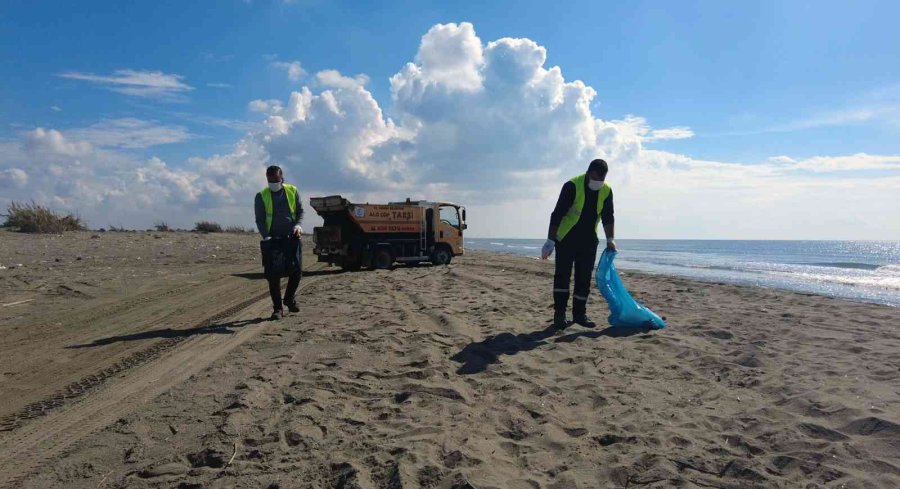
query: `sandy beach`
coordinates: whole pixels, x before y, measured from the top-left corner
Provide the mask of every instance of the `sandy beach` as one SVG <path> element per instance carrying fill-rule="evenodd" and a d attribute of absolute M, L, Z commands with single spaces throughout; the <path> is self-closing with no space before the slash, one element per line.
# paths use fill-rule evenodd
<path fill-rule="evenodd" d="M 299 312 L 276 322 L 262 321 L 271 311 L 254 235 L 175 233 L 72 233 L 61 236 L 30 236 L 2 231 L 0 239 L 0 323 L 0 487 L 50 488 L 153 487 L 206 488 L 548 488 L 900 488 L 900 309 L 769 289 L 697 282 L 673 277 L 623 273 L 623 279 L 635 297 L 667 318 L 667 330 L 623 333 L 606 328 L 606 304 L 594 289 L 587 311 L 600 325 L 593 330 L 574 325 L 559 333 L 547 329 L 551 314 L 552 262 L 470 251 L 447 266 L 398 266 L 395 270 L 346 273 L 315 262 L 307 242 Z"/>

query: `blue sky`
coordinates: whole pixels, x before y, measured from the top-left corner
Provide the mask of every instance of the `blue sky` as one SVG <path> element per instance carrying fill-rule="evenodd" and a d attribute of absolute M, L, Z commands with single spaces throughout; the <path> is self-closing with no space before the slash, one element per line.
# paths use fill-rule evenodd
<path fill-rule="evenodd" d="M 900 2 L 843 2 L 490 2 L 486 4 L 404 2 L 362 3 L 317 1 L 225 0 L 214 2 L 5 2 L 0 8 L 0 141 L 5 141 L 7 185 L 14 196 L 41 179 L 26 168 L 38 129 L 59 131 L 67 145 L 85 141 L 91 149 L 50 148 L 45 160 L 64 167 L 79 153 L 82 167 L 107 158 L 106 171 L 85 172 L 100 181 L 113 173 L 122 179 L 124 168 L 159 160 L 175 173 L 173 181 L 192 181 L 199 169 L 192 161 L 234 154 L 234 147 L 276 114 L 250 101 L 278 101 L 287 108 L 291 94 L 308 85 L 314 97 L 335 87 L 316 75 L 328 69 L 359 79 L 385 118 L 409 129 L 412 119 L 436 121 L 424 108 L 400 108 L 389 80 L 409 63 L 421 65 L 423 37 L 436 25 L 469 22 L 486 50 L 489 43 L 504 38 L 527 39 L 546 51 L 545 69 L 558 66 L 566 83 L 579 80 L 596 91 L 590 106 L 591 117 L 604 121 L 625 121 L 628 116 L 640 117 L 652 129 L 689 128 L 690 136 L 639 138 L 639 150 L 622 150 L 633 160 L 621 193 L 649 212 L 646 196 L 624 191 L 639 177 L 666 179 L 665 174 L 643 174 L 662 154 L 746 166 L 771 164 L 771 158 L 784 156 L 795 162 L 863 154 L 879 157 L 878 164 L 835 168 L 830 177 L 896 177 L 900 168 L 900 45 Z M 760 232 L 786 237 L 783 223 L 769 231 L 763 221 L 736 231 L 722 216 L 700 227 L 671 226 L 654 233 L 646 220 L 634 237 L 748 237 Z M 514 197 L 474 204 L 485 206 L 481 215 L 502 219 L 522 208 L 543 215 L 565 175 L 587 162 L 562 163 L 563 173 L 528 203 L 500 209 Z M 809 215 L 823 222 L 798 233 L 797 237 L 839 237 L 900 238 L 900 224 L 828 231 L 827 215 Z M 409 156 L 408 173 L 419 173 L 418 180 L 405 183 L 421 191 L 423 183 L 454 182 L 441 188 L 461 199 L 466 196 L 465 180 L 443 174 Z M 368 167 L 366 186 L 348 177 L 348 189 L 324 188 L 373 198 L 403 190 L 386 172 L 384 185 L 370 185 L 377 172 Z M 223 220 L 241 219 L 220 209 L 237 207 L 246 192 L 219 181 L 217 187 L 236 191 L 233 201 L 205 204 L 201 192 L 184 205 L 200 214 L 206 209 Z M 71 189 L 42 194 L 59 206 L 83 209 L 92 206 Z M 785 176 L 783 193 L 802 187 L 796 198 L 817 199 L 819 182 L 801 184 Z M 320 160 L 316 169 L 308 158 L 286 166 L 302 174 L 318 175 L 324 166 L 345 164 Z M 857 183 L 863 204 L 843 221 L 886 206 L 873 203 Z M 523 236 L 540 235 L 542 226 L 528 222 L 502 231 Z M 364 154 L 378 154 L 400 136 L 381 134 Z M 141 131 L 145 139 L 121 141 L 123 127 Z M 323 181 L 340 181 L 341 171 L 322 175 Z M 262 144 L 262 159 L 271 159 L 273 148 Z M 138 222 L 149 218 L 122 214 L 118 219 Z M 334 143 L 315 157 L 335 156 Z M 291 77 L 287 67 L 296 61 L 302 71 Z M 310 145 L 307 138 L 303 144 L 285 146 L 301 152 Z M 499 164 L 498 176 L 516 168 Z M 521 127 L 503 133 L 525 136 Z M 434 148 L 417 150 L 416 155 L 433 154 Z M 501 150 L 491 149 L 493 158 L 504 158 Z M 541 171 L 540 163 L 522 170 Z M 88 150 L 104 152 L 87 159 Z M 800 165 L 795 174 L 810 173 Z"/>

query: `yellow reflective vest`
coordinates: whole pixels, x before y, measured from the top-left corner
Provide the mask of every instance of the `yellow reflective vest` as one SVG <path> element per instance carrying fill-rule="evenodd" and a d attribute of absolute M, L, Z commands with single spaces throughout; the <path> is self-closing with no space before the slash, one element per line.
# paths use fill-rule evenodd
<path fill-rule="evenodd" d="M 575 195 L 575 199 L 571 207 L 563 218 L 559 226 L 557 233 L 557 239 L 560 241 L 573 229 L 580 219 L 585 200 L 585 185 L 586 173 L 575 177 L 570 180 L 575 186 L 576 191 Z M 598 200 L 596 212 L 595 233 L 601 220 L 601 213 L 605 200 L 609 195 L 612 189 L 604 182 L 601 188 L 598 192 Z"/>
<path fill-rule="evenodd" d="M 265 212 L 265 220 L 267 232 L 271 232 L 271 228 L 273 220 L 273 206 L 272 191 L 267 187 L 259 192 L 263 201 Z M 296 223 L 296 197 L 298 192 L 297 187 L 289 184 L 283 184 L 282 186 L 287 198 L 292 220 Z"/>

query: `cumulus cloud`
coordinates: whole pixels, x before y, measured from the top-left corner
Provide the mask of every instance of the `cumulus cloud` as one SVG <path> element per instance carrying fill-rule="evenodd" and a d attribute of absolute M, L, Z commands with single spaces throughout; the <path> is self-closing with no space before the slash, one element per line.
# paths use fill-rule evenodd
<path fill-rule="evenodd" d="M 472 24 L 463 23 L 461 24 L 441 24 L 433 26 L 423 37 L 416 58 L 417 64 L 410 63 L 407 67 L 410 72 L 408 77 L 414 76 L 426 84 L 432 83 L 442 85 L 445 89 L 469 91 L 481 88 L 482 81 L 481 72 L 484 63 L 482 42 L 476 35 Z"/>
<path fill-rule="evenodd" d="M 56 155 L 76 157 L 86 155 L 93 151 L 91 144 L 85 141 L 68 141 L 61 132 L 52 129 L 37 128 L 26 133 L 23 138 L 23 148 L 31 153 Z"/>
<path fill-rule="evenodd" d="M 25 187 L 28 181 L 28 174 L 23 170 L 19 168 L 11 168 L 4 170 L 0 170 L 0 188 L 16 188 L 20 189 Z"/>
<path fill-rule="evenodd" d="M 324 70 L 316 73 L 316 79 L 322 86 L 332 88 L 352 88 L 365 85 L 369 82 L 369 78 L 365 75 L 358 75 L 352 78 L 350 77 L 346 77 L 336 70 Z"/>
<path fill-rule="evenodd" d="M 305 180 L 307 188 L 391 199 L 401 196 L 452 198 L 472 205 L 473 232 L 541 236 L 547 223 L 510 217 L 516 214 L 546 216 L 563 180 L 584 170 L 588 160 L 604 156 L 612 165 L 611 181 L 615 185 L 633 236 L 678 236 L 755 235 L 764 227 L 795 231 L 795 227 L 780 205 L 804 214 L 807 229 L 826 237 L 831 226 L 818 202 L 843 179 L 827 178 L 840 170 L 894 169 L 892 156 L 857 155 L 796 160 L 783 156 L 751 165 L 699 160 L 646 147 L 653 142 L 693 137 L 693 130 L 683 126 L 655 129 L 639 115 L 617 120 L 603 120 L 590 109 L 597 92 L 579 80 L 566 80 L 560 67 L 546 66 L 546 49 L 531 40 L 506 38 L 483 44 L 469 23 L 434 26 L 423 38 L 415 58 L 390 79 L 394 120 L 385 117 L 363 83 L 332 71 L 317 73 L 320 91 L 305 87 L 291 96 L 282 113 L 267 119 L 267 129 L 255 137 L 265 154 Z M 852 194 L 879 194 L 886 199 L 884 187 L 845 187 Z M 667 216 L 660 209 L 683 209 L 687 212 Z M 502 218 L 479 222 L 479 214 Z M 746 220 L 734 224 L 734 215 L 749 215 Z M 692 225 L 678 224 L 686 216 L 692 216 Z M 709 207 L 707 197 L 723 204 Z M 878 199 L 860 198 L 859 202 L 874 202 Z"/>
<path fill-rule="evenodd" d="M 95 227 L 113 225 L 144 228 L 161 219 L 179 226 L 189 226 L 198 219 L 207 218 L 246 225 L 252 218 L 252 209 L 248 210 L 253 195 L 264 182 L 261 166 L 266 159 L 258 145 L 246 138 L 236 143 L 231 153 L 204 158 L 192 158 L 175 167 L 157 157 L 143 158 L 115 148 L 111 150 L 72 138 L 57 130 L 39 128 L 20 135 L 17 141 L 0 143 L 0 201 L 3 206 L 14 200 L 34 200 L 60 210 L 77 212 Z"/>
<path fill-rule="evenodd" d="M 281 100 L 273 99 L 265 100 L 257 99 L 248 103 L 248 109 L 254 112 L 258 112 L 270 114 L 276 114 L 282 110 Z"/>
<path fill-rule="evenodd" d="M 391 120 L 384 118 L 381 109 L 370 93 L 359 83 L 341 82 L 336 86 L 315 95 L 308 87 L 292 94 L 287 104 L 279 114 L 270 116 L 266 123 L 268 129 L 254 138 L 273 160 L 288 167 L 307 181 L 314 182 L 320 189 L 349 190 L 392 188 L 412 178 L 412 170 L 407 168 L 402 146 L 406 141 L 403 131 L 399 130 Z"/>
<path fill-rule="evenodd" d="M 135 164 L 128 157 L 98 148 L 85 141 L 71 140 L 58 130 L 38 128 L 20 135 L 19 140 L 0 144 L 0 171 L 4 176 L 5 191 L 0 194 L 0 204 L 4 205 L 13 200 L 33 200 L 65 210 L 77 211 L 82 208 L 93 209 L 97 203 L 97 199 L 115 185 L 106 186 L 101 182 L 130 168 Z"/>
<path fill-rule="evenodd" d="M 788 238 L 869 237 L 900 236 L 900 201 L 893 196 L 900 181 L 900 156 L 863 154 L 798 158 L 780 154 L 754 164 L 707 161 L 652 148 L 653 142 L 693 137 L 689 127 L 655 128 L 640 115 L 606 120 L 592 110 L 592 101 L 603 96 L 580 80 L 567 80 L 560 66 L 546 66 L 547 50 L 530 39 L 505 38 L 483 43 L 470 23 L 434 25 L 423 37 L 415 57 L 390 78 L 390 118 L 368 88 L 365 75 L 349 76 L 330 69 L 315 73 L 305 85 L 282 100 L 253 100 L 247 109 L 265 114 L 265 122 L 254 127 L 226 153 L 171 164 L 158 158 L 137 158 L 119 150 L 146 140 L 123 137 L 116 144 L 87 132 L 38 129 L 22 134 L 17 143 L 0 142 L 0 172 L 4 198 L 35 194 L 20 188 L 23 180 L 33 187 L 34 174 L 41 174 L 42 185 L 37 194 L 100 221 L 113 203 L 118 203 L 115 218 L 148 225 L 160 218 L 185 226 L 198 216 L 247 225 L 252 219 L 250 201 L 264 183 L 263 170 L 268 163 L 280 164 L 305 195 L 340 193 L 357 200 L 386 201 L 406 197 L 456 200 L 468 204 L 471 235 L 541 236 L 562 181 L 584 171 L 590 160 L 601 156 L 611 163 L 609 179 L 615 190 L 619 234 L 624 237 Z M 305 76 L 298 61 L 278 65 L 290 75 L 292 65 L 298 80 Z M 842 206 L 822 205 L 840 195 Z M 140 210 L 126 204 L 129 198 L 141 203 Z M 835 234 L 835 230 L 853 230 L 850 235 Z"/>
<path fill-rule="evenodd" d="M 424 38 L 417 56 L 418 64 L 409 64 L 391 79 L 393 102 L 403 126 L 416 129 L 412 157 L 421 163 L 432 177 L 477 191 L 515 172 L 537 171 L 554 168 L 570 174 L 581 171 L 591 159 L 602 156 L 612 159 L 631 160 L 638 153 L 647 130 L 645 122 L 638 118 L 621 121 L 605 121 L 595 118 L 590 107 L 597 91 L 579 81 L 566 81 L 559 67 L 545 67 L 546 50 L 531 40 L 506 38 L 483 45 L 474 33 L 472 26 L 464 23 L 435 26 Z M 466 56 L 465 62 L 456 59 L 449 63 L 453 74 L 438 66 L 447 53 Z"/>
<path fill-rule="evenodd" d="M 303 70 L 299 61 L 283 62 L 276 61 L 271 63 L 273 67 L 283 70 L 287 73 L 288 77 L 291 81 L 297 82 L 305 75 L 305 71 Z"/>
<path fill-rule="evenodd" d="M 56 75 L 62 78 L 85 81 L 99 85 L 115 92 L 138 97 L 172 99 L 177 99 L 179 95 L 194 89 L 182 81 L 183 75 L 169 74 L 158 71 L 146 71 L 127 69 L 113 71 L 112 75 L 100 75 L 75 71 L 66 72 Z"/>

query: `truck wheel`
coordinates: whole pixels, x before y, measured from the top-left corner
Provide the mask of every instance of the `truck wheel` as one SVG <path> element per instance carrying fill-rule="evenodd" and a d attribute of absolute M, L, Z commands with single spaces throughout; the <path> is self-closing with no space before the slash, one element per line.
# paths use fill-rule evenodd
<path fill-rule="evenodd" d="M 431 262 L 435 265 L 446 265 L 450 264 L 452 257 L 450 250 L 445 247 L 439 247 L 434 251 Z"/>
<path fill-rule="evenodd" d="M 347 271 L 358 271 L 361 265 L 359 260 L 355 257 L 351 258 L 352 257 L 344 257 L 343 261 L 341 265 L 341 268 Z"/>
<path fill-rule="evenodd" d="M 388 269 L 392 268 L 393 262 L 393 257 L 390 250 L 385 248 L 381 248 L 376 251 L 373 258 L 373 264 L 376 269 Z"/>

